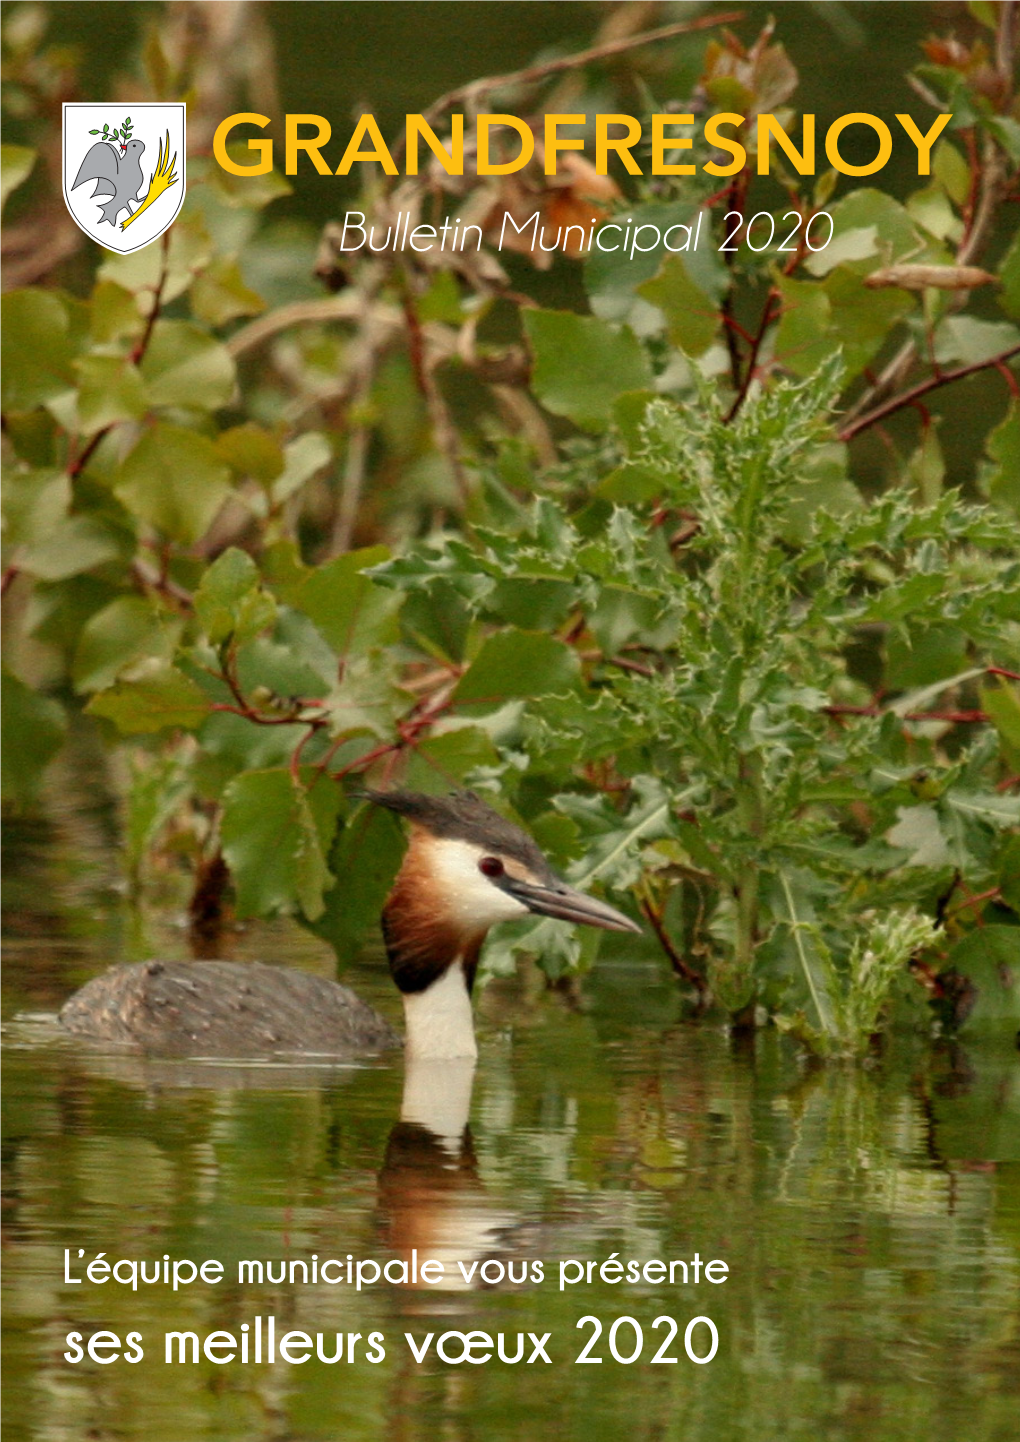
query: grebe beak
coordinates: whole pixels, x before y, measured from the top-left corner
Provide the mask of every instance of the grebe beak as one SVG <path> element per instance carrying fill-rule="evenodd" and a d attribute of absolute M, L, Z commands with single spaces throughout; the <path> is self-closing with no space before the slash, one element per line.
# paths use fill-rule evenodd
<path fill-rule="evenodd" d="M 640 933 L 642 928 L 622 913 L 609 905 L 562 883 L 545 885 L 516 878 L 508 874 L 500 881 L 503 889 L 520 901 L 534 913 L 572 922 L 620 932 Z"/>

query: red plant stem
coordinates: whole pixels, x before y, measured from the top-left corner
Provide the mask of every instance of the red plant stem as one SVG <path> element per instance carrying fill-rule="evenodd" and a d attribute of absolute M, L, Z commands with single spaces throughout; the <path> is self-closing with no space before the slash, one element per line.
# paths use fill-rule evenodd
<path fill-rule="evenodd" d="M 725 417 L 726 424 L 734 419 L 745 400 L 755 375 L 758 355 L 768 327 L 774 317 L 774 302 L 780 298 L 776 289 L 770 289 L 762 312 L 757 330 L 752 340 L 750 354 L 748 358 L 744 377 L 733 403 Z"/>
<path fill-rule="evenodd" d="M 215 712 L 221 712 L 238 715 L 256 724 L 266 726 L 285 726 L 304 725 L 314 730 L 322 728 L 326 723 L 325 717 L 306 718 L 299 715 L 275 716 L 268 716 L 257 711 L 247 703 L 236 705 L 224 702 L 210 703 L 210 709 Z"/>
<path fill-rule="evenodd" d="M 290 773 L 293 784 L 297 788 L 301 787 L 300 774 L 300 758 L 303 748 L 318 728 L 314 723 L 310 722 L 306 731 L 295 747 L 291 755 L 289 766 Z"/>
<path fill-rule="evenodd" d="M 943 371 L 899 394 L 861 416 L 838 432 L 838 438 L 845 442 L 894 413 L 905 407 L 912 406 L 925 394 L 985 369 L 998 367 L 1020 352 L 1020 344 L 1016 344 L 998 355 L 982 361 Z"/>
<path fill-rule="evenodd" d="M 161 239 L 162 257 L 161 268 L 154 293 L 152 306 L 141 336 L 129 355 L 130 362 L 135 365 L 144 357 L 150 342 L 155 324 L 161 313 L 162 296 L 169 275 L 168 255 L 170 234 L 168 230 Z M 101 443 L 119 423 L 115 422 L 99 429 L 81 452 L 67 467 L 67 474 L 73 480 L 83 471 Z"/>
<path fill-rule="evenodd" d="M 675 973 L 681 977 L 694 987 L 700 999 L 704 999 L 707 992 L 707 983 L 704 977 L 687 963 L 676 950 L 665 928 L 661 914 L 650 901 L 642 899 L 640 903 L 641 910 L 651 926 Z"/>
<path fill-rule="evenodd" d="M 998 362 L 995 367 L 1003 377 L 1007 384 L 1013 397 L 1020 400 L 1020 385 L 1013 373 L 1003 362 Z"/>
<path fill-rule="evenodd" d="M 996 899 L 1001 895 L 1001 887 L 996 886 L 976 896 L 969 896 L 946 913 L 947 918 L 955 915 L 961 911 L 982 906 L 988 901 Z"/>
<path fill-rule="evenodd" d="M 142 335 L 130 354 L 131 362 L 136 364 L 144 357 L 151 339 L 154 327 L 160 315 L 163 295 L 169 273 L 168 255 L 170 240 L 170 232 L 166 231 L 161 239 L 161 268 L 153 296 L 153 302 Z"/>

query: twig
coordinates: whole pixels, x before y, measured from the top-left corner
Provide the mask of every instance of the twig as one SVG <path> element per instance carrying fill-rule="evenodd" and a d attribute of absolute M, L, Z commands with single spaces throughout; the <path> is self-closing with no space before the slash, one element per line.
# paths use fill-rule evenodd
<path fill-rule="evenodd" d="M 153 296 L 153 302 L 142 335 L 130 354 L 130 361 L 136 365 L 144 356 L 150 343 L 155 324 L 160 315 L 163 295 L 169 273 L 169 255 L 170 231 L 166 231 L 161 238 L 161 268 Z"/>
<path fill-rule="evenodd" d="M 235 359 L 258 347 L 278 333 L 295 325 L 360 320 L 363 307 L 361 296 L 352 289 L 333 296 L 283 305 L 247 324 L 226 342 L 227 349 Z M 399 314 L 394 307 L 377 304 L 374 315 L 377 320 L 384 320 L 395 330 L 399 328 Z"/>
<path fill-rule="evenodd" d="M 426 339 L 410 289 L 405 286 L 403 300 L 409 349 L 416 380 L 427 405 L 437 446 L 447 460 L 462 503 L 465 507 L 470 497 L 470 488 L 461 456 L 458 432 L 435 372 L 440 356 L 429 357 Z"/>
<path fill-rule="evenodd" d="M 882 421 L 888 416 L 906 407 L 914 405 L 920 397 L 937 389 L 985 369 L 998 367 L 1020 352 L 1020 343 L 997 355 L 986 360 L 942 371 L 906 391 L 893 396 L 887 401 L 846 424 L 838 433 L 839 440 L 847 442 L 864 430 Z"/>
<path fill-rule="evenodd" d="M 133 348 L 129 357 L 131 364 L 137 364 L 143 358 L 148 348 L 156 321 L 160 315 L 162 296 L 169 275 L 168 254 L 170 234 L 168 230 L 163 236 L 161 242 L 162 257 L 161 268 L 154 293 L 152 306 L 140 339 Z M 114 422 L 98 430 L 82 451 L 67 467 L 67 474 L 72 481 L 83 471 L 101 443 L 119 423 Z"/>
<path fill-rule="evenodd" d="M 758 328 L 753 338 L 744 376 L 732 405 L 724 418 L 726 425 L 734 419 L 744 402 L 755 376 L 757 360 L 766 332 L 774 317 L 774 303 L 781 298 L 776 290 L 770 289 L 760 320 Z"/>
<path fill-rule="evenodd" d="M 735 23 L 742 19 L 744 12 L 735 10 L 674 23 L 634 35 L 607 41 L 571 55 L 525 67 L 513 72 L 478 79 L 451 90 L 440 96 L 424 114 L 424 120 L 430 124 L 454 105 L 461 102 L 473 104 L 491 91 L 534 83 L 553 75 L 684 34 Z M 395 159 L 402 155 L 405 137 L 398 137 L 391 148 Z"/>
<path fill-rule="evenodd" d="M 144 590 L 152 590 L 175 603 L 179 608 L 189 611 L 193 609 L 193 598 L 190 592 L 175 582 L 164 573 L 153 571 L 141 558 L 136 558 L 131 564 L 131 572 L 138 585 Z"/>
<path fill-rule="evenodd" d="M 356 390 L 352 400 L 354 423 L 348 432 L 346 460 L 329 550 L 330 557 L 345 554 L 350 548 L 362 493 L 371 441 L 371 427 L 366 418 L 374 376 L 374 352 L 371 352 L 358 377 Z"/>
<path fill-rule="evenodd" d="M 733 314 L 734 296 L 734 284 L 727 285 L 721 306 L 724 334 L 729 360 L 731 384 L 738 393 L 741 385 L 739 348 L 736 341 L 736 333 L 740 333 L 749 344 L 753 346 L 753 340 L 745 330 L 737 323 Z M 728 207 L 740 213 L 742 218 L 747 186 L 747 171 L 741 171 L 734 179 L 729 189 Z M 729 249 L 724 252 L 725 263 L 732 275 L 735 265 L 734 253 Z"/>
<path fill-rule="evenodd" d="M 1001 896 L 1001 887 L 997 886 L 975 896 L 969 896 L 957 905 L 945 912 L 947 920 L 962 911 L 983 906 L 986 902 L 996 899 Z"/>
<path fill-rule="evenodd" d="M 665 928 L 661 914 L 649 899 L 643 897 L 639 903 L 641 911 L 651 926 L 675 973 L 694 987 L 698 994 L 699 1001 L 704 1001 L 707 995 L 708 987 L 705 977 L 690 966 L 677 951 Z"/>

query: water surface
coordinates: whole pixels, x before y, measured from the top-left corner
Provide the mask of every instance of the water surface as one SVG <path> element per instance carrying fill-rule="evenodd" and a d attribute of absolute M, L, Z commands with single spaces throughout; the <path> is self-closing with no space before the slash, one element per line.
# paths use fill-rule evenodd
<path fill-rule="evenodd" d="M 579 1003 L 520 984 L 484 993 L 474 1091 L 454 1075 L 428 1126 L 401 1121 L 404 1066 L 399 1055 L 357 1065 L 233 1066 L 146 1061 L 88 1050 L 59 1036 L 51 1019 L 63 996 L 109 961 L 188 952 L 166 897 L 141 915 L 113 888 L 116 822 L 99 788 L 73 811 L 11 829 L 6 1067 L 6 1395 L 9 1436 L 37 1439 L 401 1439 L 656 1439 L 803 1438 L 1001 1442 L 1020 1437 L 1020 1094 L 1015 1051 L 900 1042 L 866 1068 L 814 1067 L 774 1033 L 737 1041 L 718 1028 L 683 1021 L 667 978 L 646 965 L 598 968 Z M 165 1331 L 240 1333 L 273 1317 L 276 1330 L 322 1334 L 325 1356 L 353 1332 L 352 1362 L 165 1364 Z M 238 1263 L 360 1259 L 410 1259 L 413 1251 L 447 1261 L 450 1286 L 240 1283 Z M 219 1259 L 224 1280 L 180 1288 L 64 1283 L 64 1248 L 78 1269 L 94 1257 Z M 418 1365 L 403 1338 L 472 1330 L 503 1335 L 511 1356 L 518 1333 L 545 1335 L 550 1361 L 450 1365 L 430 1354 Z M 622 1261 L 724 1259 L 726 1282 L 593 1281 L 558 1290 L 560 1261 L 602 1262 L 615 1254 Z M 239 935 L 233 953 L 329 970 L 327 953 L 296 929 L 279 923 Z M 142 1362 L 65 1362 L 68 1332 L 142 1333 Z M 720 1338 L 714 1361 L 697 1366 L 684 1355 L 683 1331 L 694 1316 L 711 1317 Z M 644 1354 L 629 1366 L 612 1359 L 607 1334 L 620 1316 L 641 1325 Z M 377 958 L 349 978 L 363 995 L 396 1016 L 395 996 Z M 544 1262 L 543 1283 L 464 1284 L 455 1260 L 518 1276 Z M 600 1366 L 574 1362 L 593 1330 L 585 1315 L 601 1320 Z M 679 1323 L 670 1364 L 650 1361 L 667 1333 L 660 1316 Z M 384 1334 L 385 1360 L 367 1361 L 369 1333 Z M 616 1351 L 629 1356 L 638 1334 L 621 1322 Z M 469 1107 L 470 1133 L 459 1136 L 457 1106 Z"/>

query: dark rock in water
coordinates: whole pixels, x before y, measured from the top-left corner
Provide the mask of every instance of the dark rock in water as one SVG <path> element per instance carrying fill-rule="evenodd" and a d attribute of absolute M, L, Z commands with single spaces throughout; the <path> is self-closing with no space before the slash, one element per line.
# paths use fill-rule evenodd
<path fill-rule="evenodd" d="M 114 966 L 76 992 L 60 1011 L 60 1023 L 71 1033 L 124 1045 L 150 1055 L 244 1057 L 291 1053 L 341 1055 L 399 1047 L 402 1038 L 383 1017 L 348 988 L 329 980 L 285 967 L 217 961 L 189 963 L 152 961 Z"/>

